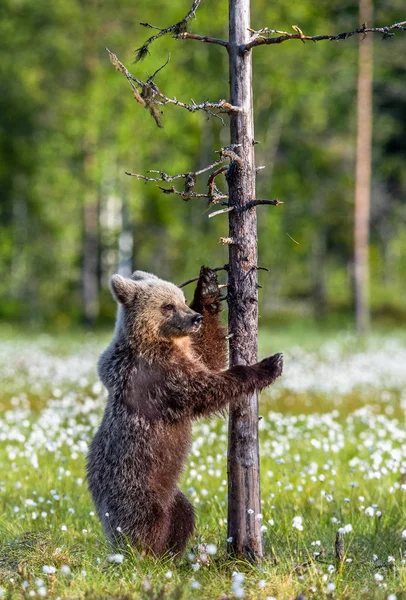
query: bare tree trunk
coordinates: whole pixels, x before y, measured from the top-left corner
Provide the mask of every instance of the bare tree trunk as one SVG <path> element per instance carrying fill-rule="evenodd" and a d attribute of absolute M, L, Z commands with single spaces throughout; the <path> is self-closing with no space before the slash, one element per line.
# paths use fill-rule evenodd
<path fill-rule="evenodd" d="M 368 330 L 370 320 L 369 297 L 369 229 L 370 207 L 371 167 L 372 124 L 372 36 L 367 36 L 359 41 L 359 63 L 357 101 L 357 144 L 355 198 L 354 231 L 354 283 L 356 328 L 359 333 L 364 333 Z M 360 0 L 359 6 L 360 22 L 370 24 L 372 20 L 372 0 Z"/>
<path fill-rule="evenodd" d="M 233 539 L 229 544 L 229 549 L 238 556 L 255 560 L 262 559 L 260 483 L 258 433 L 258 394 L 242 398 L 239 403 L 230 410 L 228 464 L 228 536 Z M 230 206 L 241 208 L 255 197 L 254 129 L 252 87 L 252 62 L 251 51 L 241 54 L 238 47 L 249 40 L 250 14 L 250 0 L 229 0 L 229 46 L 230 102 L 242 108 L 241 112 L 231 114 L 231 144 L 240 145 L 235 151 L 241 156 L 241 165 L 233 162 L 228 176 Z M 256 363 L 257 358 L 258 306 L 257 279 L 257 232 L 256 209 L 236 210 L 229 213 L 229 235 L 235 242 L 229 246 L 229 282 L 228 293 L 229 315 L 229 329 L 233 336 L 230 341 L 230 360 L 232 365 Z"/>

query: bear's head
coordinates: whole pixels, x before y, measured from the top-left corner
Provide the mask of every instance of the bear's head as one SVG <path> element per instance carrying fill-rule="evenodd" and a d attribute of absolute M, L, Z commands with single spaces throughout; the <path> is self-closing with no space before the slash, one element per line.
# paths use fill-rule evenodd
<path fill-rule="evenodd" d="M 112 293 L 119 305 L 117 328 L 129 341 L 133 341 L 137 346 L 162 341 L 168 341 L 174 338 L 184 337 L 196 332 L 200 327 L 203 316 L 188 307 L 183 292 L 176 285 L 160 279 L 154 275 L 141 271 L 135 271 L 130 278 L 125 278 L 119 275 L 113 275 L 110 282 Z"/>

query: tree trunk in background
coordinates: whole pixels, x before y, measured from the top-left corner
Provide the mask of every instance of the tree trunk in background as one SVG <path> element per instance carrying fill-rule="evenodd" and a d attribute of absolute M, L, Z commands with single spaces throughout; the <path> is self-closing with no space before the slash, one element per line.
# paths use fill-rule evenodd
<path fill-rule="evenodd" d="M 97 127 L 94 121 L 94 111 L 92 99 L 92 82 L 97 66 L 96 54 L 98 29 L 97 16 L 98 4 L 93 0 L 81 1 L 85 26 L 83 45 L 83 75 L 86 86 L 85 102 L 88 112 L 85 132 L 83 140 L 83 179 L 84 183 L 83 216 L 82 272 L 81 277 L 82 288 L 83 320 L 86 325 L 93 325 L 99 314 L 99 263 L 100 256 L 99 247 L 100 243 L 99 228 L 100 194 L 97 172 Z"/>
<path fill-rule="evenodd" d="M 312 200 L 311 208 L 315 226 L 313 234 L 312 244 L 311 263 L 312 298 L 313 310 L 314 316 L 316 320 L 322 320 L 326 315 L 326 304 L 327 306 L 325 275 L 326 237 L 326 229 L 323 222 L 323 214 L 325 206 L 324 198 L 317 193 Z"/>
<path fill-rule="evenodd" d="M 122 191 L 121 220 L 122 224 L 118 242 L 119 255 L 118 260 L 118 273 L 125 277 L 130 277 L 133 271 L 133 248 L 134 244 L 133 233 L 133 226 L 126 196 Z"/>
<path fill-rule="evenodd" d="M 369 35 L 359 41 L 359 63 L 357 101 L 357 143 L 355 197 L 354 230 L 354 280 L 355 302 L 355 315 L 357 331 L 362 334 L 368 331 L 370 320 L 369 295 L 369 229 L 370 207 L 371 169 L 372 121 L 372 36 Z M 372 0 L 360 0 L 359 7 L 360 23 L 372 24 Z"/>
<path fill-rule="evenodd" d="M 87 184 L 89 187 L 85 194 L 83 213 L 83 239 L 82 262 L 82 271 L 81 275 L 82 287 L 83 317 L 86 325 L 92 325 L 97 318 L 99 313 L 99 199 L 96 190 L 93 189 L 94 183 L 90 177 L 90 181 L 86 178 Z M 88 156 L 85 160 L 85 172 L 88 161 L 92 162 L 92 157 Z"/>
<path fill-rule="evenodd" d="M 262 559 L 261 519 L 257 516 L 261 513 L 258 432 L 258 394 L 242 398 L 239 403 L 230 409 L 229 425 L 228 472 L 228 536 L 233 539 L 229 542 L 229 550 L 237 556 L 254 560 Z M 257 362 L 258 304 L 257 281 L 257 232 L 256 209 L 251 209 L 243 212 L 235 210 L 229 213 L 229 236 L 236 242 L 229 246 L 229 273 L 228 286 L 229 330 L 232 335 L 230 342 L 230 365 L 247 365 Z M 254 129 L 252 87 L 252 61 L 251 52 L 241 55 L 237 47 L 248 41 L 250 22 L 250 0 L 229 0 L 229 44 L 230 102 L 242 108 L 242 112 L 231 114 L 231 144 L 240 144 L 236 150 L 242 161 L 241 167 L 233 162 L 227 177 L 229 189 L 229 206 L 242 207 L 255 197 Z"/>

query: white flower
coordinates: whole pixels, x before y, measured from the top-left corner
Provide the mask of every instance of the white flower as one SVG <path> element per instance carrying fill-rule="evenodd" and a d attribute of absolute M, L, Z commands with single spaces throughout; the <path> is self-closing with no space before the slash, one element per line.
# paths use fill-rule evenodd
<path fill-rule="evenodd" d="M 44 565 L 42 569 L 43 573 L 46 574 L 52 574 L 56 572 L 56 568 L 54 566 Z"/>
<path fill-rule="evenodd" d="M 171 579 L 173 575 L 172 571 L 168 570 L 165 575 L 165 576 L 167 579 Z"/>
<path fill-rule="evenodd" d="M 388 557 L 388 563 L 396 562 L 395 561 L 395 557 L 394 557 L 390 555 Z"/>
<path fill-rule="evenodd" d="M 334 566 L 330 564 L 327 569 L 328 573 L 330 573 L 330 574 L 334 572 L 335 571 L 335 567 Z"/>
<path fill-rule="evenodd" d="M 374 508 L 371 506 L 370 506 L 365 509 L 365 514 L 368 516 L 373 517 L 375 512 Z"/>
<path fill-rule="evenodd" d="M 384 578 L 384 576 L 382 574 L 378 573 L 377 572 L 374 576 L 376 582 L 382 582 Z"/>
<path fill-rule="evenodd" d="M 211 555 L 215 555 L 217 552 L 217 545 L 215 544 L 207 544 L 206 546 L 206 550 L 207 554 Z"/>
<path fill-rule="evenodd" d="M 235 597 L 238 598 L 244 598 L 245 596 L 245 592 L 242 586 L 242 584 L 245 578 L 244 574 L 237 572 L 233 572 L 232 577 L 232 591 Z"/>
<path fill-rule="evenodd" d="M 120 554 L 111 554 L 107 556 L 107 560 L 110 562 L 120 564 L 124 561 L 124 555 Z"/>
<path fill-rule="evenodd" d="M 328 582 L 327 588 L 327 592 L 333 592 L 335 590 L 336 586 L 334 583 L 330 582 L 329 584 Z"/>
<path fill-rule="evenodd" d="M 397 600 L 397 596 L 394 594 L 390 594 L 389 596 L 388 594 L 387 600 Z"/>
<path fill-rule="evenodd" d="M 402 532 L 401 536 L 403 537 L 401 538 L 406 538 L 406 530 L 405 528 Z"/>
<path fill-rule="evenodd" d="M 200 589 L 201 585 L 198 581 L 193 581 L 191 584 L 191 588 L 194 589 Z"/>
<path fill-rule="evenodd" d="M 47 594 L 47 590 L 45 586 L 42 586 L 37 589 L 37 593 L 42 597 L 45 597 Z"/>
<path fill-rule="evenodd" d="M 67 531 L 67 526 L 63 524 L 61 527 L 62 532 L 63 531 Z"/>
<path fill-rule="evenodd" d="M 293 527 L 300 531 L 303 531 L 303 520 L 301 516 L 296 516 L 293 518 L 292 525 Z"/>
<path fill-rule="evenodd" d="M 69 566 L 65 564 L 61 566 L 60 571 L 63 575 L 67 575 L 71 573 L 71 570 Z"/>

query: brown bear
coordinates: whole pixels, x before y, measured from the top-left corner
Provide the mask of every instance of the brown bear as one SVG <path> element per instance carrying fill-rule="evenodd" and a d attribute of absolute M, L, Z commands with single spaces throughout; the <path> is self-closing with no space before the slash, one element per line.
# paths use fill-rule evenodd
<path fill-rule="evenodd" d="M 101 356 L 98 367 L 100 377 L 108 391 L 108 398 L 102 422 L 90 446 L 87 463 L 88 485 L 104 530 L 111 541 L 118 542 L 123 535 L 136 547 L 156 555 L 168 552 L 179 554 L 183 552 L 194 529 L 194 507 L 176 486 L 190 451 L 192 420 L 221 411 L 241 396 L 269 386 L 282 373 L 282 354 L 277 354 L 252 366 L 235 366 L 227 369 L 226 336 L 220 321 L 220 294 L 215 271 L 202 266 L 193 301 L 189 308 L 180 287 L 138 270 L 128 279 L 115 274 L 111 280 L 112 294 L 120 305 L 113 342 Z"/>

